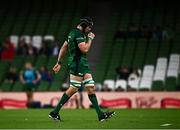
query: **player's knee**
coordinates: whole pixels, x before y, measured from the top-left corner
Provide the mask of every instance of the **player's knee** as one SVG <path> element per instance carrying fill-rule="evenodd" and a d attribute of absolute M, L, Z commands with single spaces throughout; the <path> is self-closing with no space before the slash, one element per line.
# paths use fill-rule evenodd
<path fill-rule="evenodd" d="M 81 86 L 81 82 L 76 80 L 70 80 L 70 83 L 71 91 L 72 89 L 75 94 Z"/>
<path fill-rule="evenodd" d="M 78 88 L 71 87 L 67 89 L 65 93 L 70 97 L 78 91 Z"/>
<path fill-rule="evenodd" d="M 94 94 L 95 90 L 95 84 L 94 86 L 95 83 L 92 78 L 88 78 L 84 80 L 83 83 L 86 88 L 86 89 L 89 95 L 90 94 Z"/>
<path fill-rule="evenodd" d="M 87 86 L 86 89 L 88 94 L 94 94 L 95 92 L 95 87 L 93 86 Z"/>

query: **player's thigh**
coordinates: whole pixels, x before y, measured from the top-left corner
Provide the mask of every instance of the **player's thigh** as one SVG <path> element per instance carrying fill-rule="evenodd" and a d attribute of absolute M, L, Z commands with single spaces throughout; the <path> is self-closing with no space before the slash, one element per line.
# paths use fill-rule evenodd
<path fill-rule="evenodd" d="M 68 94 L 70 96 L 77 92 L 80 87 L 81 87 L 81 83 L 83 79 L 83 77 L 76 76 L 71 74 L 70 77 L 70 87 L 66 90 L 66 94 Z"/>
<path fill-rule="evenodd" d="M 85 74 L 83 79 L 83 83 L 86 89 L 89 94 L 93 94 L 95 91 L 95 83 L 93 79 L 91 74 L 87 73 L 88 74 Z"/>
<path fill-rule="evenodd" d="M 86 73 L 85 75 L 84 73 L 83 80 L 87 79 L 92 78 L 92 74 L 88 73 Z"/>
<path fill-rule="evenodd" d="M 83 77 L 72 75 L 74 74 L 70 74 L 70 80 L 75 80 L 81 82 L 82 82 L 83 78 Z"/>

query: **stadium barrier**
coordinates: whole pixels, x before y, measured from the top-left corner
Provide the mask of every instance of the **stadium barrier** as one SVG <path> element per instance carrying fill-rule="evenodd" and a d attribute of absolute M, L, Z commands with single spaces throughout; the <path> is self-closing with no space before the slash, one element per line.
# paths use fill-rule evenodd
<path fill-rule="evenodd" d="M 113 108 L 180 108 L 180 92 L 96 92 L 97 95 L 99 103 L 102 107 Z M 0 108 L 5 108 L 3 109 L 10 108 L 26 108 L 25 105 L 27 99 L 26 97 L 26 93 L 20 92 L 20 93 L 0 92 Z M 34 95 L 34 101 L 38 101 L 40 102 L 42 107 L 45 106 L 50 106 L 54 107 L 56 105 L 63 93 L 64 92 L 35 92 Z M 70 99 L 65 105 L 64 108 L 77 108 L 76 103 L 77 99 L 79 102 L 80 94 L 78 93 L 73 96 Z M 89 108 L 91 105 L 86 92 L 82 92 L 83 100 L 83 104 L 85 108 Z"/>

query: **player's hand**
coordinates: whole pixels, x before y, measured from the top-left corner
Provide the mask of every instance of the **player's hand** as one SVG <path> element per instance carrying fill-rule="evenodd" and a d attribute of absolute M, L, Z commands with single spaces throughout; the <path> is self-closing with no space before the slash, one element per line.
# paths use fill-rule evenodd
<path fill-rule="evenodd" d="M 88 34 L 88 36 L 89 40 L 93 40 L 95 38 L 95 34 L 91 32 Z"/>
<path fill-rule="evenodd" d="M 33 84 L 37 84 L 39 82 L 37 80 L 33 80 Z"/>
<path fill-rule="evenodd" d="M 61 67 L 61 65 L 57 63 L 53 68 L 53 71 L 56 73 L 60 71 Z"/>

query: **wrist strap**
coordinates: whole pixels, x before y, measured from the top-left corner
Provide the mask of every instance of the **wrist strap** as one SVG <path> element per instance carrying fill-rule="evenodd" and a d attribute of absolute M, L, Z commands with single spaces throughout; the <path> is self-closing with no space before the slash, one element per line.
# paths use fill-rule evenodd
<path fill-rule="evenodd" d="M 88 38 L 89 40 L 93 40 L 95 38 L 89 37 Z"/>
<path fill-rule="evenodd" d="M 56 62 L 60 65 L 63 63 L 60 61 Z"/>

